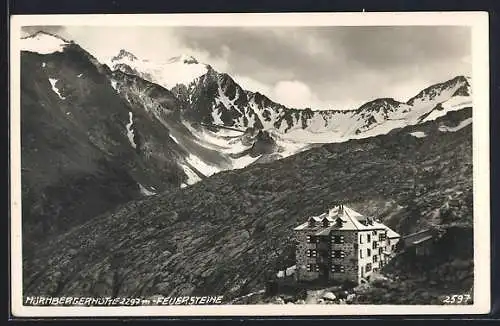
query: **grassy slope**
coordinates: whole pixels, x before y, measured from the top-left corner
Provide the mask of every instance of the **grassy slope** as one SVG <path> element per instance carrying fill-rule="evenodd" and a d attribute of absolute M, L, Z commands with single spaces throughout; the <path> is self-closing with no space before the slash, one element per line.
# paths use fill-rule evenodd
<path fill-rule="evenodd" d="M 132 296 L 196 294 L 223 294 L 227 296 L 237 296 L 263 287 L 266 273 L 275 270 L 291 247 L 291 229 L 311 214 L 319 214 L 337 201 L 342 201 L 366 214 L 377 214 L 402 234 L 417 230 L 429 224 L 452 225 L 467 229 L 472 227 L 472 148 L 471 125 L 454 133 L 437 132 L 438 122 L 432 122 L 374 138 L 322 146 L 279 161 L 221 173 L 187 188 L 126 204 L 112 213 L 97 217 L 43 246 L 34 258 L 24 262 L 24 295 L 109 295 Z M 448 126 L 470 115 L 470 109 L 448 115 L 445 119 Z M 407 133 L 414 130 L 425 131 L 428 137 L 418 139 Z M 449 201 L 463 203 L 459 206 L 448 205 Z"/>

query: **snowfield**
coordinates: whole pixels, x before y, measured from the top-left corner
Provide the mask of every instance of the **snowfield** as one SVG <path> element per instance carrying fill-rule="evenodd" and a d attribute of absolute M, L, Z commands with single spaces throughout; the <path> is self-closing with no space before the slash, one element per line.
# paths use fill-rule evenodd
<path fill-rule="evenodd" d="M 138 72 L 142 75 L 140 77 L 168 89 L 172 88 L 178 84 L 189 84 L 190 82 L 206 73 L 207 69 L 206 65 L 199 63 L 193 58 L 187 55 L 184 55 L 172 58 L 166 62 L 154 62 L 139 59 L 132 55 L 128 55 L 117 59 L 113 58 L 106 62 L 113 70 L 118 68 L 121 65 L 125 65 Z"/>
<path fill-rule="evenodd" d="M 57 52 L 62 52 L 69 43 L 65 41 L 60 38 L 46 33 L 41 32 L 31 36 L 21 38 L 20 46 L 22 51 L 26 51 L 33 52 L 41 54 L 49 54 Z"/>
<path fill-rule="evenodd" d="M 471 124 L 472 124 L 473 120 L 472 118 L 468 118 L 459 123 L 456 127 L 450 127 L 443 125 L 439 127 L 439 131 L 444 132 L 455 132 Z"/>

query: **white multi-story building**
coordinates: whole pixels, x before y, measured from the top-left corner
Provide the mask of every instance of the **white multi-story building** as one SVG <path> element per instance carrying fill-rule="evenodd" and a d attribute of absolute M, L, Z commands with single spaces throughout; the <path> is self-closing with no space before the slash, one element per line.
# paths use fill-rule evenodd
<path fill-rule="evenodd" d="M 320 279 L 327 281 L 351 281 L 359 284 L 364 280 L 368 279 L 371 273 L 379 271 L 392 257 L 400 236 L 390 228 L 371 217 L 364 216 L 344 205 L 339 205 L 320 215 L 311 217 L 304 223 L 294 229 L 297 244 L 296 253 L 296 267 L 295 274 L 298 281 L 309 281 Z"/>

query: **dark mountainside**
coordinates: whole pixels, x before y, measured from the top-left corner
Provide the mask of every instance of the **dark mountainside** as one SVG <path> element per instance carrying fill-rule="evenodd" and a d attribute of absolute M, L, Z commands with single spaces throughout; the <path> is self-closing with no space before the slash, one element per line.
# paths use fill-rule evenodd
<path fill-rule="evenodd" d="M 404 266 L 393 272 L 403 280 L 394 294 L 387 297 L 383 303 L 399 303 L 403 300 L 424 300 L 409 296 L 413 288 L 404 288 L 404 284 L 436 291 L 429 295 L 450 294 L 448 289 L 433 288 L 430 272 L 436 273 L 436 279 L 446 281 L 449 288 L 468 290 L 472 282 L 472 124 L 454 132 L 443 132 L 437 128 L 443 124 L 451 128 L 472 115 L 469 108 L 423 124 L 393 131 L 387 135 L 321 146 L 275 162 L 250 166 L 242 170 L 222 172 L 190 187 L 165 192 L 160 195 L 130 202 L 113 211 L 96 217 L 41 246 L 34 256 L 24 260 L 24 295 L 81 296 L 135 296 L 201 294 L 225 295 L 226 299 L 262 289 L 268 274 L 275 272 L 294 250 L 290 239 L 291 229 L 311 214 L 319 214 L 336 202 L 341 201 L 366 214 L 375 214 L 402 235 L 435 225 L 442 235 L 429 259 L 432 263 L 429 273 L 417 273 L 420 262 L 416 262 L 412 273 Z M 393 290 L 382 287 L 380 296 L 366 296 L 365 301 L 375 300 Z M 426 137 L 418 138 L 408 134 L 415 131 L 425 132 Z M 453 237 L 458 236 L 462 247 L 458 247 Z M 402 257 L 397 257 L 393 265 L 401 264 Z"/>
<path fill-rule="evenodd" d="M 177 146 L 169 137 L 169 132 L 160 122 L 144 112 L 142 107 L 132 105 L 118 96 L 108 77 L 110 72 L 90 55 L 75 44 L 69 44 L 64 51 L 46 55 L 29 52 L 21 52 L 21 105 L 23 212 L 23 228 L 24 254 L 29 255 L 32 247 L 39 245 L 44 238 L 63 232 L 122 203 L 141 197 L 141 186 L 151 193 L 177 187 L 187 178 L 174 160 Z M 60 92 L 61 97 L 53 89 L 49 79 L 55 80 L 55 88 Z"/>

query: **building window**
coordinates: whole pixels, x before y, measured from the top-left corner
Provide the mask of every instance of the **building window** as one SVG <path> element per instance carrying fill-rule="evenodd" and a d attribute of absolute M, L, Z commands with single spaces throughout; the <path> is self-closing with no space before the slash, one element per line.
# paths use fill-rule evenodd
<path fill-rule="evenodd" d="M 317 255 L 317 251 L 314 249 L 308 249 L 306 252 L 307 257 L 310 257 L 315 258 Z"/>
<path fill-rule="evenodd" d="M 319 270 L 319 265 L 315 264 L 308 264 L 307 267 L 308 272 L 318 272 Z"/>
<path fill-rule="evenodd" d="M 367 234 L 367 239 L 368 243 L 371 242 L 371 235 L 369 234 Z"/>
<path fill-rule="evenodd" d="M 382 255 L 383 253 L 383 247 L 380 247 L 379 250 L 379 254 Z"/>
<path fill-rule="evenodd" d="M 372 244 L 372 248 L 375 249 L 377 249 L 378 246 L 376 241 L 375 240 Z"/>
<path fill-rule="evenodd" d="M 307 239 L 307 243 L 317 243 L 319 242 L 319 238 L 311 235 L 308 235 L 306 241 Z"/>
<path fill-rule="evenodd" d="M 326 218 L 324 220 L 323 218 L 322 224 L 323 222 L 323 227 L 327 227 L 331 224 L 330 223 Z"/>
<path fill-rule="evenodd" d="M 344 251 L 340 250 L 334 250 L 332 253 L 332 258 L 344 258 L 345 256 L 345 255 Z"/>
<path fill-rule="evenodd" d="M 370 257 L 371 255 L 371 249 L 369 248 L 367 248 L 367 256 Z"/>
<path fill-rule="evenodd" d="M 332 265 L 331 270 L 332 272 L 337 273 L 344 273 L 345 271 L 345 267 L 342 265 Z"/>
<path fill-rule="evenodd" d="M 379 236 L 379 241 L 383 241 L 386 240 L 386 234 L 385 233 L 381 233 Z"/>
<path fill-rule="evenodd" d="M 368 272 L 372 270 L 372 264 L 370 263 L 369 262 L 366 266 L 366 272 Z"/>
<path fill-rule="evenodd" d="M 396 250 L 395 249 L 395 245 L 392 245 L 391 248 L 392 251 Z"/>
<path fill-rule="evenodd" d="M 363 258 L 363 253 L 362 249 L 359 250 L 360 256 L 360 258 Z"/>
<path fill-rule="evenodd" d="M 331 240 L 332 243 L 337 244 L 343 244 L 344 242 L 344 236 L 342 235 L 332 235 Z"/>
<path fill-rule="evenodd" d="M 363 234 L 360 234 L 360 239 L 359 237 L 360 241 L 359 239 L 361 245 L 362 243 L 363 245 Z"/>
<path fill-rule="evenodd" d="M 373 256 L 373 261 L 374 263 L 378 261 L 378 256 L 376 255 Z"/>

